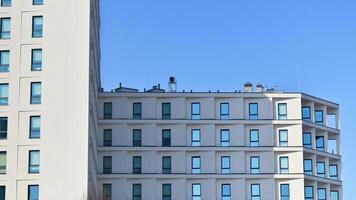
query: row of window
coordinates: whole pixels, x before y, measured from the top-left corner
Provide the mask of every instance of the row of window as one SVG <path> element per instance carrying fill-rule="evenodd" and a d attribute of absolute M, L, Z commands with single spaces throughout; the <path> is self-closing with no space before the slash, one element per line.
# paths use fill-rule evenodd
<path fill-rule="evenodd" d="M 41 116 L 37 115 L 34 115 L 29 117 L 29 139 L 38 139 L 40 138 L 41 126 Z M 8 117 L 0 117 L 0 140 L 2 140 L 7 139 L 8 131 Z"/>
<path fill-rule="evenodd" d="M 303 106 L 302 109 L 302 118 L 303 120 L 311 122 L 311 107 L 309 106 Z M 324 114 L 323 110 L 315 110 L 314 115 L 315 113 L 315 120 L 314 120 L 316 124 L 323 125 L 324 123 Z"/>
<path fill-rule="evenodd" d="M 35 174 L 39 173 L 40 169 L 40 151 L 38 150 L 30 150 L 29 153 L 28 174 Z M 6 174 L 7 158 L 7 152 L 5 151 L 0 151 L 0 174 Z"/>
<path fill-rule="evenodd" d="M 42 71 L 42 49 L 37 49 L 37 48 L 31 50 L 31 71 Z M 1 50 L 0 53 L 0 73 L 3 72 L 9 72 L 10 66 L 10 51 L 8 50 Z"/>
<path fill-rule="evenodd" d="M 313 160 L 311 159 L 304 159 L 304 174 L 309 175 L 314 175 L 313 168 Z M 316 165 L 316 175 L 320 177 L 325 178 L 326 177 L 325 162 L 317 162 Z M 334 180 L 338 180 L 338 166 L 335 164 L 330 164 L 329 167 L 329 178 Z"/>
<path fill-rule="evenodd" d="M 35 38 L 42 38 L 43 36 L 43 16 L 33 16 L 32 19 L 32 37 Z M 11 35 L 11 18 L 9 17 L 4 17 L 0 19 L 0 39 L 10 39 Z"/>
<path fill-rule="evenodd" d="M 31 82 L 30 91 L 30 104 L 41 104 L 41 82 Z M 7 83 L 0 83 L 0 106 L 3 105 L 8 105 L 9 103 L 9 84 Z"/>
<path fill-rule="evenodd" d="M 28 185 L 27 188 L 27 200 L 39 200 L 39 185 Z M 0 200 L 5 200 L 6 198 L 6 186 L 0 186 Z"/>
<path fill-rule="evenodd" d="M 1 7 L 11 7 L 12 4 L 12 0 L 1 0 L 1 4 L 0 2 Z M 44 0 L 32 0 L 32 4 L 35 5 L 42 5 L 44 4 Z"/>

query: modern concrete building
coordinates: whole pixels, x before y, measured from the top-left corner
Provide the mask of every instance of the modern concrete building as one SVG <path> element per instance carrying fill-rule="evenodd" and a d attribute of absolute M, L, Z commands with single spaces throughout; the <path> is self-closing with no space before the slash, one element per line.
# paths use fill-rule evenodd
<path fill-rule="evenodd" d="M 158 86 L 145 92 L 122 87 L 107 93 L 101 89 L 99 32 L 100 22 L 98 0 L 0 0 L 0 200 L 57 200 L 108 199 L 117 200 L 137 199 L 152 200 L 160 199 L 227 200 L 257 200 L 342 199 L 339 115 L 338 105 L 306 94 L 281 92 L 271 89 L 265 91 L 260 84 L 254 92 L 251 84 L 246 84 L 243 92 L 176 92 L 174 78 L 170 78 L 169 93 Z"/>

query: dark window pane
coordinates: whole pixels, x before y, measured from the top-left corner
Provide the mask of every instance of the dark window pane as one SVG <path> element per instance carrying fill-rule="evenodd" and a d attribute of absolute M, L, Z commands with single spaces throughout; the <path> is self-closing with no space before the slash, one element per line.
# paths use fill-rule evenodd
<path fill-rule="evenodd" d="M 134 156 L 133 159 L 133 173 L 136 174 L 140 174 L 141 172 L 142 164 L 141 160 L 142 162 L 142 160 L 141 156 Z"/>
<path fill-rule="evenodd" d="M 171 119 L 171 104 L 169 103 L 162 103 L 162 119 Z"/>
<path fill-rule="evenodd" d="M 32 82 L 31 85 L 31 96 L 30 103 L 33 104 L 41 104 L 41 82 Z"/>
<path fill-rule="evenodd" d="M 104 146 L 112 146 L 112 129 L 104 129 L 103 142 Z"/>
<path fill-rule="evenodd" d="M 104 156 L 103 159 L 103 173 L 106 174 L 111 174 L 112 172 L 112 156 Z"/>
<path fill-rule="evenodd" d="M 32 150 L 30 151 L 29 152 L 29 173 L 39 173 L 40 169 L 40 151 L 38 150 Z"/>
<path fill-rule="evenodd" d="M 133 103 L 133 119 L 142 119 L 142 104 L 138 102 L 139 103 Z"/>
<path fill-rule="evenodd" d="M 28 188 L 28 200 L 39 200 L 39 186 L 37 185 L 29 185 Z"/>
<path fill-rule="evenodd" d="M 108 102 L 104 103 L 104 119 L 112 119 L 112 104 L 111 102 Z"/>
<path fill-rule="evenodd" d="M 41 38 L 43 35 L 43 17 L 41 16 L 35 16 L 33 17 L 32 28 L 32 37 L 35 38 Z"/>
<path fill-rule="evenodd" d="M 40 138 L 41 117 L 39 116 L 30 116 L 30 133 L 29 138 L 32 139 L 36 139 Z"/>
<path fill-rule="evenodd" d="M 163 130 L 162 131 L 162 146 L 166 147 L 171 146 L 171 130 L 169 129 L 165 129 Z"/>
<path fill-rule="evenodd" d="M 133 129 L 133 146 L 141 146 L 142 144 L 142 130 L 140 129 Z"/>
<path fill-rule="evenodd" d="M 325 150 L 324 147 L 324 137 L 322 136 L 316 136 L 316 149 L 320 151 L 324 151 Z"/>
<path fill-rule="evenodd" d="M 171 172 L 171 157 L 169 156 L 163 156 L 162 159 L 162 173 L 166 174 L 170 174 Z"/>
<path fill-rule="evenodd" d="M 6 117 L 0 117 L 0 139 L 7 139 L 8 125 L 8 118 Z"/>
<path fill-rule="evenodd" d="M 32 51 L 32 55 L 31 70 L 34 71 L 41 71 L 42 69 L 42 49 L 33 49 Z"/>
<path fill-rule="evenodd" d="M 111 200 L 112 196 L 112 185 L 110 184 L 103 184 L 103 197 L 104 199 L 102 200 Z"/>

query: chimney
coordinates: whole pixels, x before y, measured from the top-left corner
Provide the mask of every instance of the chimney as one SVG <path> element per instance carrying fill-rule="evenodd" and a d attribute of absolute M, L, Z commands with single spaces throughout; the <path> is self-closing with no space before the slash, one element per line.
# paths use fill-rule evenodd
<path fill-rule="evenodd" d="M 251 82 L 246 82 L 244 85 L 244 92 L 253 92 L 253 87 Z"/>
<path fill-rule="evenodd" d="M 261 93 L 265 92 L 264 91 L 264 88 L 262 84 L 260 83 L 258 84 L 257 84 L 256 88 L 256 92 Z"/>

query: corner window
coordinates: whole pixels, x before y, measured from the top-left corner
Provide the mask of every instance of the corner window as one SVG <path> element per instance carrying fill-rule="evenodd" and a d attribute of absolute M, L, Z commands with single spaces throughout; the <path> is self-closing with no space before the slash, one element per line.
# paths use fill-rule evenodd
<path fill-rule="evenodd" d="M 201 160 L 200 156 L 192 156 L 192 172 L 193 174 L 197 174 L 201 172 Z"/>
<path fill-rule="evenodd" d="M 326 189 L 324 188 L 318 188 L 318 192 L 317 190 L 318 196 L 318 200 L 326 200 Z"/>
<path fill-rule="evenodd" d="M 106 174 L 111 174 L 112 172 L 112 156 L 104 156 L 103 159 L 103 173 Z"/>
<path fill-rule="evenodd" d="M 33 0 L 33 5 L 43 5 L 43 0 Z"/>
<path fill-rule="evenodd" d="M 285 103 L 278 103 L 278 119 L 281 120 L 286 120 L 287 118 L 287 104 Z"/>
<path fill-rule="evenodd" d="M 11 18 L 1 18 L 0 21 L 0 39 L 10 39 L 11 27 Z"/>
<path fill-rule="evenodd" d="M 170 174 L 171 172 L 171 156 L 163 156 L 162 159 L 162 173 L 165 174 Z"/>
<path fill-rule="evenodd" d="M 251 130 L 250 131 L 250 146 L 253 147 L 259 146 L 259 130 L 255 129 Z"/>
<path fill-rule="evenodd" d="M 337 191 L 331 191 L 330 194 L 330 200 L 339 200 L 339 192 Z"/>
<path fill-rule="evenodd" d="M 256 103 L 250 103 L 249 106 L 249 119 L 252 120 L 257 120 L 258 118 L 258 104 Z"/>
<path fill-rule="evenodd" d="M 34 16 L 32 20 L 32 37 L 35 38 L 41 38 L 43 35 L 43 17 L 41 16 Z"/>
<path fill-rule="evenodd" d="M 140 156 L 134 156 L 133 159 L 133 174 L 141 174 L 142 172 L 141 173 L 142 169 L 142 157 Z"/>
<path fill-rule="evenodd" d="M 310 159 L 304 159 L 304 174 L 309 175 L 313 175 L 313 171 L 312 168 L 313 170 L 312 160 Z"/>
<path fill-rule="evenodd" d="M 220 119 L 224 120 L 225 119 L 229 119 L 229 103 L 220 103 Z"/>
<path fill-rule="evenodd" d="M 41 71 L 42 69 L 42 49 L 32 49 L 31 66 L 31 71 Z"/>
<path fill-rule="evenodd" d="M 28 200 L 39 200 L 39 185 L 29 185 L 28 188 Z"/>
<path fill-rule="evenodd" d="M 41 118 L 40 116 L 30 116 L 30 131 L 29 138 L 32 139 L 39 139 L 40 137 Z"/>
<path fill-rule="evenodd" d="M 10 60 L 10 51 L 8 50 L 4 50 L 0 51 L 0 73 L 3 72 L 9 72 Z"/>
<path fill-rule="evenodd" d="M 103 184 L 103 197 L 104 199 L 102 200 L 111 200 L 112 198 L 112 185 L 110 184 Z"/>
<path fill-rule="evenodd" d="M 222 200 L 231 200 L 231 185 L 229 184 L 222 184 L 221 189 L 222 187 L 222 192 L 221 190 L 222 196 Z"/>
<path fill-rule="evenodd" d="M 281 194 L 280 199 L 283 200 L 290 200 L 290 197 L 289 184 L 281 184 L 280 187 L 280 196 Z"/>
<path fill-rule="evenodd" d="M 1 0 L 1 7 L 11 7 L 11 0 Z M 1 198 L 1 194 L 0 196 Z"/>
<path fill-rule="evenodd" d="M 221 159 L 221 172 L 222 174 L 229 173 L 230 173 L 230 156 L 222 156 Z"/>
<path fill-rule="evenodd" d="M 162 119 L 166 119 L 167 120 L 171 119 L 171 103 L 162 103 Z"/>
<path fill-rule="evenodd" d="M 224 147 L 230 146 L 230 133 L 229 129 L 222 129 L 220 132 L 220 134 L 221 146 Z"/>
<path fill-rule="evenodd" d="M 325 178 L 325 163 L 323 162 L 317 162 L 317 176 Z"/>
<path fill-rule="evenodd" d="M 314 200 L 314 195 L 313 186 L 305 186 L 304 188 L 304 192 L 305 200 Z"/>
<path fill-rule="evenodd" d="M 31 95 L 30 104 L 41 104 L 41 82 L 32 82 L 31 85 Z"/>
<path fill-rule="evenodd" d="M 104 129 L 103 134 L 103 145 L 106 146 L 112 146 L 112 129 Z"/>
<path fill-rule="evenodd" d="M 288 130 L 279 130 L 279 145 L 280 147 L 284 147 L 288 146 Z"/>
<path fill-rule="evenodd" d="M 201 184 L 197 184 L 199 183 L 195 184 L 192 184 L 192 200 L 201 200 Z"/>
<path fill-rule="evenodd" d="M 250 159 L 250 173 L 252 174 L 256 174 L 260 173 L 260 157 L 258 156 L 251 156 Z"/>
<path fill-rule="evenodd" d="M 141 200 L 142 197 L 141 184 L 133 184 L 133 200 Z"/>
<path fill-rule="evenodd" d="M 137 103 L 133 103 L 133 119 L 142 119 L 142 104 L 139 102 L 135 102 Z"/>
<path fill-rule="evenodd" d="M 330 165 L 329 167 L 329 171 L 330 179 L 337 180 L 338 180 L 338 172 L 337 165 Z"/>
<path fill-rule="evenodd" d="M 133 129 L 133 146 L 142 146 L 142 130 L 140 129 Z"/>
<path fill-rule="evenodd" d="M 325 150 L 324 145 L 324 136 L 316 136 L 316 149 L 320 151 L 324 151 Z"/>
<path fill-rule="evenodd" d="M 251 184 L 251 200 L 261 200 L 260 189 L 260 184 Z"/>
<path fill-rule="evenodd" d="M 8 117 L 0 117 L 0 140 L 7 139 L 8 125 Z"/>
<path fill-rule="evenodd" d="M 171 195 L 172 197 L 171 190 L 171 184 L 162 184 L 162 200 L 171 200 Z"/>
<path fill-rule="evenodd" d="M 105 102 L 104 105 L 104 119 L 112 119 L 112 102 Z"/>
<path fill-rule="evenodd" d="M 196 119 L 194 120 L 200 119 L 200 103 L 192 103 L 191 106 L 191 119 Z"/>
<path fill-rule="evenodd" d="M 194 129 L 191 131 L 191 135 L 192 145 L 194 147 L 200 146 L 200 129 Z"/>
<path fill-rule="evenodd" d="M 162 132 L 162 146 L 167 147 L 171 146 L 171 130 L 169 129 L 163 129 Z"/>
<path fill-rule="evenodd" d="M 303 106 L 302 109 L 302 120 L 307 121 L 309 121 L 310 123 L 311 119 L 311 110 L 310 106 Z"/>
<path fill-rule="evenodd" d="M 323 115 L 323 110 L 316 110 L 315 113 L 315 123 L 319 125 L 323 125 L 324 124 Z"/>
<path fill-rule="evenodd" d="M 289 173 L 289 160 L 287 156 L 282 156 L 284 157 L 280 157 L 279 159 L 280 173 L 283 174 Z"/>
<path fill-rule="evenodd" d="M 0 154 L 0 174 L 6 174 L 6 170 L 7 156 L 7 152 L 5 151 L 1 151 Z"/>
<path fill-rule="evenodd" d="M 29 167 L 28 172 L 32 174 L 33 173 L 39 173 L 40 169 L 40 151 L 38 150 L 30 150 L 29 153 Z"/>

